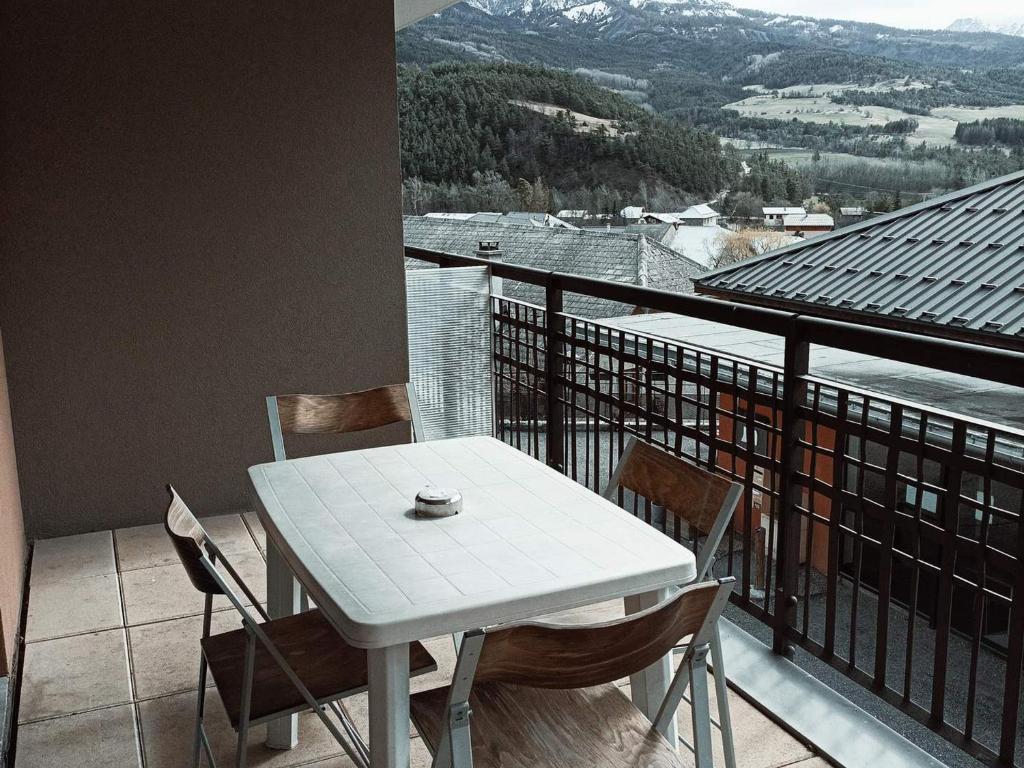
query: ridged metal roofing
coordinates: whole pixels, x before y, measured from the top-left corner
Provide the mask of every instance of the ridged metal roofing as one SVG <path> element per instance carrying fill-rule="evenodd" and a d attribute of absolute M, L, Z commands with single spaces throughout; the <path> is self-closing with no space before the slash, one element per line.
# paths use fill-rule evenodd
<path fill-rule="evenodd" d="M 1024 172 L 1019 172 L 943 196 L 702 275 L 694 281 L 700 291 L 807 311 L 812 307 L 898 321 L 905 325 L 930 326 L 933 333 L 949 330 L 997 342 L 1024 342 Z"/>

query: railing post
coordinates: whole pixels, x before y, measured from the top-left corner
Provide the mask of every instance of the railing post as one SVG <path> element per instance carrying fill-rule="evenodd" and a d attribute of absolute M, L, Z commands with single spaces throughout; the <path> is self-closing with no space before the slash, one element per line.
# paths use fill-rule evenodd
<path fill-rule="evenodd" d="M 786 334 L 784 360 L 783 385 L 782 434 L 779 507 L 777 511 L 778 541 L 776 560 L 776 592 L 774 609 L 773 652 L 789 655 L 792 651 L 787 642 L 788 629 L 795 627 L 800 553 L 801 517 L 795 508 L 801 503 L 802 489 L 796 478 L 804 465 L 804 449 L 799 445 L 804 435 L 804 420 L 798 415 L 806 400 L 807 386 L 805 378 L 809 368 L 809 343 L 803 339 L 798 323 L 799 317 L 794 317 Z"/>
<path fill-rule="evenodd" d="M 1014 762 L 1018 730 L 1020 723 L 1020 698 L 1024 661 L 1024 565 L 1024 520 L 1017 519 L 1017 568 L 1013 589 L 1010 613 L 1008 650 L 1006 662 L 999 757 L 1000 765 L 1013 766 Z"/>
<path fill-rule="evenodd" d="M 562 345 L 560 339 L 564 331 L 564 320 L 561 315 L 563 311 L 563 295 L 558 277 L 551 273 L 545 285 L 545 350 L 544 363 L 545 389 L 547 410 L 546 417 L 546 461 L 549 466 L 561 472 L 565 470 L 564 461 L 563 411 L 562 400 L 562 376 L 563 358 Z"/>

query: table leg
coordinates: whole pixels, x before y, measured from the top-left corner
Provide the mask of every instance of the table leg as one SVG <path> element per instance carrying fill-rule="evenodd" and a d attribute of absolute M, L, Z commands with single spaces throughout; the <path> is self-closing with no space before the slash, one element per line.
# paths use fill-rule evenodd
<path fill-rule="evenodd" d="M 674 674 L 673 657 L 671 652 L 656 663 L 630 677 L 632 702 L 653 722 L 671 683 Z M 624 598 L 625 613 L 629 614 L 638 612 L 650 607 L 666 599 L 674 592 L 676 588 L 667 588 Z M 678 749 L 678 734 L 676 722 L 674 718 L 666 736 L 669 743 Z"/>
<path fill-rule="evenodd" d="M 409 768 L 410 763 L 409 712 L 409 645 L 403 644 L 367 650 L 368 680 L 369 730 L 370 768 Z"/>
<path fill-rule="evenodd" d="M 296 614 L 300 609 L 300 589 L 298 583 L 284 559 L 272 542 L 267 540 L 267 588 L 268 612 L 271 618 L 280 618 Z M 298 715 L 292 715 L 268 722 L 266 745 L 274 749 L 290 749 L 298 745 Z"/>

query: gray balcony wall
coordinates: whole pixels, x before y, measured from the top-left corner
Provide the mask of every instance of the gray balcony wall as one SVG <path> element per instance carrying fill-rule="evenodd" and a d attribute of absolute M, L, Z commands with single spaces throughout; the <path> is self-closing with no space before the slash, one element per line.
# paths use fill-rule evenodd
<path fill-rule="evenodd" d="M 160 521 L 165 503 L 163 484 L 172 481 L 201 514 L 247 506 L 246 466 L 272 459 L 262 398 L 273 392 L 352 390 L 406 379 L 408 374 L 392 3 L 274 0 L 258 3 L 47 2 L 3 0 L 0 30 L 0 325 L 3 329 L 23 507 L 29 537 L 45 537 Z M 331 443 L 344 447 L 408 438 L 401 429 Z M 303 452 L 326 449 L 318 442 L 299 447 Z"/>

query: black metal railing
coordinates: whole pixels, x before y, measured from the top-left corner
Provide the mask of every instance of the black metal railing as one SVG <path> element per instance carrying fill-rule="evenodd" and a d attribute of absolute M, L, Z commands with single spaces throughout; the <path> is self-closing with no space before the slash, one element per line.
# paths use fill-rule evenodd
<path fill-rule="evenodd" d="M 628 435 L 636 435 L 744 484 L 744 499 L 715 567 L 718 574 L 738 577 L 733 603 L 771 626 L 776 653 L 798 644 L 982 760 L 1010 767 L 1024 750 L 1021 678 L 1024 642 L 1024 432 L 812 376 L 808 371 L 811 344 L 858 352 L 1016 386 L 1024 384 L 1024 354 L 848 324 L 710 299 L 408 248 L 405 255 L 444 266 L 490 266 L 494 276 L 543 287 L 545 307 L 493 296 L 495 435 L 598 491 L 603 487 Z M 784 366 L 773 366 L 572 316 L 562 311 L 564 294 L 575 293 L 774 334 L 785 339 Z M 676 539 L 689 535 L 674 519 L 634 498 L 631 510 Z"/>

